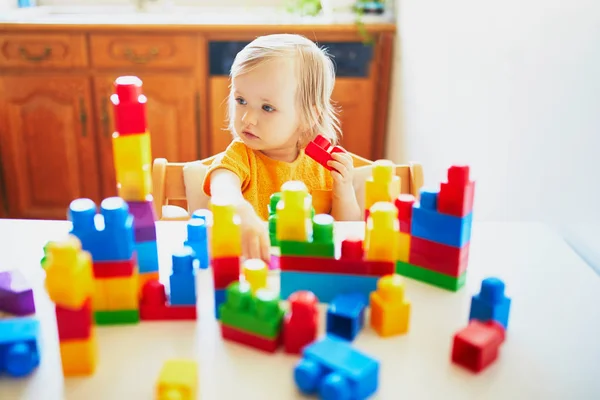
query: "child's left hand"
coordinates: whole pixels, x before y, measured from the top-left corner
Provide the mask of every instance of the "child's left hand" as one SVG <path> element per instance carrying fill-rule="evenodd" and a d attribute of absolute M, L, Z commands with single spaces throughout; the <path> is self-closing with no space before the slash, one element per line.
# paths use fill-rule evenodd
<path fill-rule="evenodd" d="M 336 152 L 331 154 L 333 160 L 329 161 L 328 164 L 332 169 L 331 171 L 333 179 L 333 188 L 334 194 L 340 194 L 354 192 L 353 185 L 354 167 L 351 155 L 347 153 Z"/>

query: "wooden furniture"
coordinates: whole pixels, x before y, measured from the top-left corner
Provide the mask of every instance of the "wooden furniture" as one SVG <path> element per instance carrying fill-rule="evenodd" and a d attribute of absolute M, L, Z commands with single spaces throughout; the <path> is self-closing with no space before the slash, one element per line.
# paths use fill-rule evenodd
<path fill-rule="evenodd" d="M 341 109 L 342 145 L 350 151 L 370 159 L 383 158 L 389 95 L 391 58 L 395 28 L 394 24 L 377 24 L 368 27 L 375 41 L 374 45 L 364 45 L 355 25 L 228 26 L 224 25 L 102 25 L 3 23 L 0 27 L 0 160 L 2 167 L 0 192 L 6 195 L 7 216 L 13 218 L 64 219 L 69 202 L 76 198 L 89 197 L 97 202 L 116 193 L 111 137 L 114 123 L 110 98 L 113 80 L 120 75 L 138 75 L 144 81 L 144 91 L 148 98 L 148 124 L 152 137 L 152 157 L 181 162 L 203 159 L 224 150 L 231 138 L 225 127 L 225 103 L 229 82 L 228 73 L 235 54 L 247 43 L 259 35 L 283 32 L 304 34 L 329 49 L 335 59 L 338 74 L 333 98 Z"/>
<path fill-rule="evenodd" d="M 599 398 L 600 382 L 597 378 L 600 355 L 600 279 L 569 247 L 553 228 L 537 223 L 483 222 L 474 221 L 466 284 L 458 293 L 447 292 L 406 278 L 405 292 L 413 307 L 409 331 L 406 335 L 383 339 L 376 335 L 368 322 L 352 344 L 381 362 L 379 389 L 376 398 L 395 399 L 590 399 Z M 43 247 L 48 239 L 65 235 L 70 228 L 67 221 L 34 221 L 0 220 L 0 232 L 11 232 L 3 240 L 0 256 L 0 269 L 19 268 L 33 285 L 42 335 L 41 365 L 33 377 L 18 379 L 0 378 L 0 399 L 38 400 L 43 399 L 153 399 L 154 383 L 165 360 L 177 357 L 194 357 L 200 365 L 200 399 L 232 399 L 249 398 L 248 393 L 262 394 L 260 398 L 285 399 L 301 399 L 293 383 L 293 368 L 299 358 L 281 353 L 270 355 L 221 339 L 218 322 L 214 319 L 212 270 L 201 270 L 197 272 L 198 322 L 142 322 L 137 326 L 97 329 L 99 352 L 98 370 L 92 377 L 63 379 L 62 375 L 53 307 L 44 291 L 44 273 L 39 264 Z M 471 295 L 478 293 L 482 278 L 498 275 L 506 284 L 506 294 L 513 299 L 507 335 L 496 362 L 478 376 L 450 363 L 451 336 L 467 324 Z M 157 232 L 161 280 L 168 281 L 171 270 L 171 254 L 180 248 L 187 235 L 185 222 L 157 222 Z M 363 237 L 364 223 L 337 223 L 334 230 L 340 239 L 354 234 Z M 320 332 L 324 331 L 325 307 L 321 305 L 319 318 Z M 272 288 L 278 289 L 278 277 L 276 273 L 268 280 Z"/>
<path fill-rule="evenodd" d="M 154 204 L 157 220 L 189 220 L 189 212 L 194 212 L 187 205 L 187 194 L 184 179 L 184 168 L 187 163 L 172 163 L 163 158 L 154 159 L 152 174 Z M 407 165 L 396 165 L 396 174 L 401 180 L 401 191 L 419 197 L 419 191 L 423 185 L 424 180 L 422 166 L 417 163 L 411 163 Z M 370 174 L 370 167 L 374 162 L 352 153 L 355 169 L 355 187 L 358 196 L 362 196 L 364 182 Z M 324 193 L 319 193 L 319 199 L 324 209 L 330 209 L 331 199 Z M 217 155 L 197 162 L 202 166 L 208 167 Z"/>

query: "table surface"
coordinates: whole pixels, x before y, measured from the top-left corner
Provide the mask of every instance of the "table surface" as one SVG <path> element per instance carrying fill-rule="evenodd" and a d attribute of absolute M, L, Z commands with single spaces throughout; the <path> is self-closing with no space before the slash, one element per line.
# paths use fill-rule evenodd
<path fill-rule="evenodd" d="M 384 339 L 378 337 L 367 324 L 354 343 L 357 348 L 381 361 L 379 390 L 374 398 L 396 400 L 400 398 L 419 399 L 446 398 L 485 399 L 583 399 L 600 398 L 600 279 L 570 248 L 557 233 L 544 225 L 533 223 L 495 223 L 474 221 L 466 286 L 455 294 L 407 279 L 406 292 L 412 303 L 411 329 L 407 335 Z M 42 324 L 42 363 L 34 374 L 24 379 L 0 378 L 0 399 L 52 400 L 57 399 L 151 399 L 158 373 L 164 361 L 174 357 L 192 357 L 199 361 L 201 399 L 299 399 L 291 374 L 298 357 L 281 353 L 269 355 L 222 340 L 213 313 L 213 297 L 210 270 L 200 271 L 197 277 L 199 319 L 195 322 L 143 322 L 134 326 L 97 327 L 100 352 L 98 368 L 92 377 L 62 379 L 55 320 L 50 302 L 43 288 L 44 274 L 39 265 L 46 240 L 63 237 L 70 227 L 67 221 L 42 221 L 0 220 L 0 270 L 17 268 L 24 272 L 34 286 L 37 312 Z M 471 295 L 479 291 L 481 280 L 491 274 L 503 279 L 512 302 L 509 329 L 497 362 L 477 376 L 449 362 L 452 335 L 467 324 Z M 186 233 L 185 222 L 157 222 L 161 280 L 169 280 L 171 252 L 183 243 Z M 336 225 L 336 236 L 362 232 L 363 223 L 340 223 Z M 270 284 L 277 285 L 277 273 L 271 277 Z"/>

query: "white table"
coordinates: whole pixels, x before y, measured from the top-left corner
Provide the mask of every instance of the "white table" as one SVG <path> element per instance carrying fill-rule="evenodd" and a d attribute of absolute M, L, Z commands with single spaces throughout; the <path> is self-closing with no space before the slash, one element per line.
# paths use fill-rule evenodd
<path fill-rule="evenodd" d="M 407 279 L 407 293 L 414 305 L 409 335 L 386 339 L 379 338 L 368 326 L 355 341 L 355 346 L 381 361 L 380 384 L 376 399 L 600 399 L 600 279 L 564 242 L 558 234 L 543 225 L 524 223 L 482 223 L 474 222 L 467 283 L 461 291 L 452 293 Z M 152 399 L 155 381 L 162 363 L 170 357 L 194 357 L 199 361 L 201 398 L 211 400 L 255 399 L 299 399 L 292 377 L 292 370 L 297 358 L 283 353 L 268 355 L 222 340 L 214 317 L 210 272 L 202 271 L 198 276 L 199 322 L 143 322 L 135 326 L 97 327 L 100 355 L 98 370 L 92 377 L 62 379 L 54 315 L 43 287 L 43 273 L 39 266 L 44 242 L 67 233 L 67 222 L 0 220 L 0 269 L 20 268 L 36 287 L 36 303 L 43 330 L 42 363 L 34 375 L 23 380 L 0 378 L 0 399 L 54 400 L 59 399 Z M 508 295 L 513 299 L 508 335 L 498 361 L 480 375 L 475 375 L 452 364 L 449 359 L 452 334 L 466 325 L 471 295 L 478 292 L 481 280 L 488 275 L 496 275 L 505 281 Z M 185 237 L 185 223 L 163 222 L 157 224 L 162 279 L 168 279 L 171 250 L 181 245 Z M 336 227 L 337 233 L 362 232 L 362 223 L 343 223 Z"/>

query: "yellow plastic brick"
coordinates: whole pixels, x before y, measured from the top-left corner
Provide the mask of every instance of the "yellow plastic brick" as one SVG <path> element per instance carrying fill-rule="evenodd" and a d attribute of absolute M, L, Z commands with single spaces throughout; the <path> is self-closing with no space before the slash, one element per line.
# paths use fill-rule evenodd
<path fill-rule="evenodd" d="M 227 203 L 217 203 L 212 200 L 210 206 L 213 217 L 213 225 L 211 231 L 211 258 L 237 257 L 241 256 L 241 228 L 239 215 L 237 215 L 236 208 L 233 204 Z"/>
<path fill-rule="evenodd" d="M 242 269 L 244 278 L 249 285 L 252 293 L 255 294 L 259 289 L 267 287 L 268 267 L 264 261 L 260 259 L 250 259 L 243 262 Z"/>
<path fill-rule="evenodd" d="M 87 376 L 91 375 L 95 372 L 98 362 L 98 347 L 95 332 L 92 328 L 92 333 L 90 337 L 86 339 L 67 340 L 60 342 L 60 351 L 63 374 L 65 377 L 74 376 Z"/>
<path fill-rule="evenodd" d="M 159 375 L 156 387 L 156 400 L 196 400 L 198 391 L 198 366 L 196 361 L 183 359 L 173 359 L 165 362 Z"/>
<path fill-rule="evenodd" d="M 377 290 L 371 293 L 370 298 L 370 323 L 373 329 L 382 337 L 387 337 L 402 334 L 408 332 L 410 323 L 411 304 L 405 297 L 405 288 L 403 278 L 397 274 L 392 274 L 380 278 L 377 285 Z"/>
<path fill-rule="evenodd" d="M 308 193 L 308 189 L 304 183 L 300 181 L 288 181 L 283 184 L 281 188 L 281 199 L 278 204 L 276 211 L 277 219 L 276 236 L 278 241 L 292 241 L 307 242 L 312 237 L 311 204 L 311 198 Z"/>
<path fill-rule="evenodd" d="M 152 163 L 150 136 L 149 132 L 137 134 L 120 136 L 118 135 L 113 136 L 113 156 L 117 182 L 118 196 L 128 201 L 144 201 L 152 191 L 152 177 L 151 173 Z"/>
<path fill-rule="evenodd" d="M 394 204 L 390 202 L 378 202 L 371 207 L 366 226 L 366 241 L 367 245 L 366 252 L 366 259 L 372 261 L 386 261 L 395 262 L 397 257 L 398 241 L 393 239 L 398 237 L 399 230 L 398 211 Z"/>

